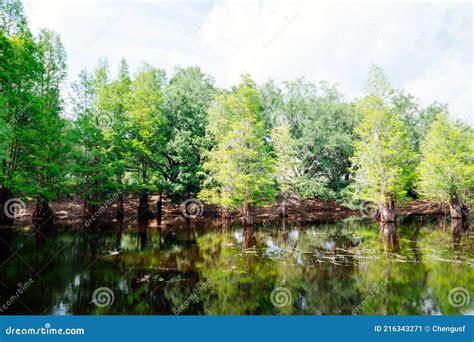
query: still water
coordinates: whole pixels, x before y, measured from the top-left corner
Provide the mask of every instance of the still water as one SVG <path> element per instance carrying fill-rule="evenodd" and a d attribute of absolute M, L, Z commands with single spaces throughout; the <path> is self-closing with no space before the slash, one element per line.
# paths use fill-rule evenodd
<path fill-rule="evenodd" d="M 345 315 L 360 314 L 403 315 L 474 314 L 474 302 L 470 299 L 474 294 L 474 233 L 465 233 L 459 238 L 453 238 L 450 228 L 444 230 L 428 223 L 399 224 L 399 250 L 386 252 L 380 240 L 377 224 L 365 221 L 346 221 L 329 224 L 308 224 L 290 223 L 283 227 L 279 224 L 257 227 L 251 232 L 236 224 L 224 228 L 196 222 L 181 226 L 170 226 L 159 229 L 104 230 L 93 233 L 62 228 L 40 233 L 28 228 L 0 229 L 0 314 L 43 314 L 66 315 L 114 314 L 251 315 Z"/>

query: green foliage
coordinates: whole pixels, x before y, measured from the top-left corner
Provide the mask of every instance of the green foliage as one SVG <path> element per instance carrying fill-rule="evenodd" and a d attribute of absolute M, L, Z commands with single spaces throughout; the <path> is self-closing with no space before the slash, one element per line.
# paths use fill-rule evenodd
<path fill-rule="evenodd" d="M 58 34 L 43 29 L 36 38 L 30 33 L 20 0 L 2 0 L 0 6 L 0 187 L 13 191 L 14 195 L 51 201 L 64 194 L 80 195 L 88 206 L 102 203 L 107 195 L 118 190 L 144 198 L 153 193 L 164 194 L 176 202 L 195 193 L 208 202 L 232 209 L 264 205 L 275 199 L 277 191 L 281 195 L 296 193 L 302 197 L 353 202 L 354 198 L 368 200 L 381 204 L 418 196 L 417 189 L 423 197 L 442 202 L 454 195 L 465 201 L 473 201 L 472 127 L 449 121 L 444 104 L 435 103 L 422 108 L 412 95 L 392 87 L 380 67 L 373 66 L 369 72 L 365 97 L 350 104 L 337 89 L 325 82 L 314 83 L 301 79 L 279 84 L 271 81 L 257 87 L 248 75 L 244 76 L 240 85 L 229 90 L 215 90 L 213 79 L 197 67 L 177 68 L 169 81 L 161 69 L 145 64 L 131 77 L 125 60 L 121 61 L 117 77 L 111 77 L 107 61 L 102 59 L 93 72 L 83 71 L 72 85 L 69 107 L 62 101 L 61 90 L 66 73 L 66 53 Z M 414 186 L 416 167 L 419 180 L 418 187 Z M 70 109 L 69 116 L 63 115 L 66 108 Z M 421 152 L 421 161 L 417 169 L 418 156 Z"/>
<path fill-rule="evenodd" d="M 275 126 L 271 133 L 271 140 L 274 152 L 275 163 L 274 172 L 280 192 L 284 194 L 294 191 L 294 186 L 297 179 L 300 163 L 296 155 L 295 147 L 295 143 L 290 134 L 290 127 L 288 123 L 283 120 L 276 126 Z"/>
<path fill-rule="evenodd" d="M 0 147 L 0 185 L 11 190 L 17 195 L 52 200 L 63 190 L 61 184 L 64 177 L 64 167 L 61 167 L 66 151 L 63 135 L 64 121 L 60 116 L 62 101 L 60 94 L 60 88 L 65 76 L 66 65 L 65 60 L 66 56 L 59 35 L 43 29 L 35 40 L 29 32 L 20 1 L 3 1 L 1 5 L 2 16 L 0 36 L 0 53 L 2 60 L 0 71 L 1 94 L 0 99 L 2 106 L 0 113 L 1 128 L 0 133 L 2 140 Z"/>
<path fill-rule="evenodd" d="M 97 98 L 98 106 L 102 113 L 103 134 L 107 157 L 111 171 L 115 175 L 113 180 L 109 180 L 115 190 L 126 192 L 127 188 L 124 178 L 130 162 L 130 150 L 128 141 L 129 131 L 129 118 L 127 112 L 127 100 L 130 95 L 131 80 L 129 74 L 127 61 L 121 60 L 117 79 L 103 87 L 99 93 Z"/>
<path fill-rule="evenodd" d="M 165 144 L 164 134 L 167 122 L 163 112 L 163 105 L 162 88 L 164 81 L 164 72 L 149 65 L 145 64 L 132 81 L 130 87 L 130 93 L 127 99 L 126 106 L 128 113 L 128 136 L 130 151 L 131 162 L 129 169 L 134 175 L 132 186 L 135 191 L 142 193 L 150 191 L 156 191 L 157 187 L 156 179 L 161 176 L 155 167 L 162 162 L 163 154 L 163 147 Z"/>
<path fill-rule="evenodd" d="M 64 192 L 63 183 L 65 172 L 63 161 L 68 151 L 68 147 L 64 139 L 64 120 L 59 116 L 62 109 L 62 100 L 60 94 L 60 88 L 66 75 L 65 52 L 58 35 L 50 31 L 42 30 L 39 37 L 37 46 L 38 50 L 38 59 L 42 66 L 38 84 L 37 96 L 38 100 L 36 111 L 32 111 L 35 115 L 31 117 L 30 125 L 24 125 L 25 142 L 19 160 L 23 166 L 16 173 L 17 179 L 22 185 L 21 193 L 32 197 L 45 199 L 49 201 L 55 199 L 57 195 Z"/>
<path fill-rule="evenodd" d="M 245 206 L 258 206 L 268 203 L 275 198 L 275 186 L 273 178 L 273 163 L 268 145 L 264 139 L 267 133 L 263 119 L 257 91 L 253 82 L 248 76 L 243 76 L 242 82 L 234 93 L 218 96 L 210 110 L 209 129 L 215 144 L 213 148 L 206 156 L 204 167 L 209 173 L 209 178 L 199 196 L 206 201 L 231 209 L 240 209 Z"/>
<path fill-rule="evenodd" d="M 357 197 L 379 204 L 385 204 L 400 201 L 406 198 L 409 180 L 413 177 L 411 166 L 414 156 L 407 132 L 403 122 L 393 115 L 379 97 L 373 95 L 363 98 L 358 102 L 356 107 L 361 116 L 361 120 L 355 130 L 359 138 L 355 143 L 355 152 L 353 158 Z"/>
<path fill-rule="evenodd" d="M 451 196 L 455 196 L 459 200 L 466 203 L 472 203 L 474 199 L 474 133 L 473 128 L 459 122 L 453 123 L 445 113 L 440 113 L 431 126 L 422 144 L 422 154 L 420 163 L 417 170 L 419 177 L 418 188 L 423 197 L 441 203 L 449 203 Z"/>
<path fill-rule="evenodd" d="M 206 150 L 208 144 L 205 137 L 207 122 L 207 110 L 214 96 L 213 80 L 197 67 L 184 68 L 177 68 L 175 73 L 164 90 L 164 112 L 168 121 L 166 146 L 165 151 L 166 156 L 164 168 L 164 187 L 169 196 L 180 199 L 189 193 L 195 193 L 199 191 L 202 180 L 198 175 L 202 171 L 201 164 L 201 151 Z"/>
<path fill-rule="evenodd" d="M 104 77 L 108 72 L 106 63 L 102 63 L 96 70 L 94 74 L 83 71 L 80 73 L 79 78 L 72 86 L 71 105 L 72 103 L 72 112 L 74 119 L 72 127 L 68 134 L 69 140 L 74 142 L 70 157 L 70 169 L 73 176 L 72 185 L 72 191 L 85 199 L 88 204 L 99 204 L 103 196 L 111 191 L 113 185 L 109 182 L 112 178 L 112 173 L 106 151 L 106 146 L 103 132 L 104 124 L 104 113 L 100 113 L 97 103 L 98 94 L 106 84 Z"/>
<path fill-rule="evenodd" d="M 269 82 L 260 88 L 260 95 L 264 109 L 264 113 L 271 126 L 275 125 L 282 117 L 289 123 L 291 135 L 295 142 L 295 150 L 297 157 L 300 162 L 297 183 L 297 191 L 301 197 L 315 197 L 332 198 L 339 197 L 339 193 L 349 184 L 349 176 L 348 169 L 350 165 L 349 157 L 353 154 L 353 142 L 354 138 L 353 129 L 356 118 L 350 105 L 344 102 L 343 96 L 333 87 L 324 82 L 314 84 L 301 79 L 291 82 L 284 82 L 283 89 L 279 89 L 273 82 Z"/>
<path fill-rule="evenodd" d="M 27 36 L 31 37 L 31 34 L 28 28 L 27 23 L 26 16 L 25 18 L 22 2 L 19 0 L 0 0 L 0 29 L 5 35 L 10 36 L 20 36 L 24 37 Z"/>

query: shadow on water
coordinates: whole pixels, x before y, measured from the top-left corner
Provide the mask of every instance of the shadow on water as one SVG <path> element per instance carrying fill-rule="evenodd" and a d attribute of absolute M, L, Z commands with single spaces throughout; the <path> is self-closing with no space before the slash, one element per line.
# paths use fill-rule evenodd
<path fill-rule="evenodd" d="M 0 303 L 9 303 L 3 314 L 203 314 L 207 315 L 278 314 L 336 315 L 365 314 L 473 314 L 474 308 L 472 302 L 460 307 L 451 306 L 448 295 L 452 289 L 461 287 L 472 293 L 474 281 L 474 235 L 462 225 L 453 221 L 452 232 L 439 229 L 436 223 L 417 222 L 380 225 L 360 220 L 323 224 L 277 220 L 269 225 L 256 224 L 251 228 L 245 228 L 239 223 L 228 221 L 209 222 L 183 219 L 179 224 L 150 227 L 144 224 L 126 230 L 120 225 L 85 231 L 56 226 L 48 230 L 36 230 L 28 227 L 0 229 Z M 93 295 L 98 290 L 108 291 L 110 302 L 103 306 Z M 33 283 L 15 299 L 19 283 L 24 284 L 31 278 Z M 285 303 L 275 302 L 274 291 L 284 291 Z"/>

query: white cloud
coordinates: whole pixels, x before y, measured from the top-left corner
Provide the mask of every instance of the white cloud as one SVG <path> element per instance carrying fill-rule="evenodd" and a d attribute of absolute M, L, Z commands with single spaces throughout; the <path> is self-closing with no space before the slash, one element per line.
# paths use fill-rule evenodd
<path fill-rule="evenodd" d="M 360 95 L 367 71 L 372 63 L 382 65 L 395 87 L 405 87 L 424 102 L 440 101 L 448 102 L 452 111 L 472 119 L 472 5 L 467 3 L 354 3 L 274 0 L 268 1 L 247 1 L 225 0 L 217 2 L 194 1 L 156 2 L 109 1 L 105 2 L 37 0 L 26 2 L 26 10 L 33 28 L 50 27 L 61 34 L 69 56 L 70 75 L 75 76 L 82 67 L 92 68 L 100 57 L 107 56 L 114 66 L 121 57 L 126 57 L 133 68 L 144 60 L 171 71 L 174 65 L 198 65 L 215 77 L 217 84 L 226 87 L 237 83 L 242 72 L 250 72 L 259 83 L 271 78 L 278 80 L 291 79 L 302 76 L 314 81 L 323 79 L 340 85 L 340 89 L 351 98 Z"/>
<path fill-rule="evenodd" d="M 464 119 L 472 124 L 474 120 L 472 116 L 472 86 L 473 66 L 472 62 L 465 62 L 461 56 L 456 53 L 449 52 L 441 58 L 431 65 L 417 78 L 406 83 L 404 88 L 409 92 L 415 94 L 421 99 L 422 103 L 426 104 L 436 99 L 440 102 L 450 104 L 450 112 L 454 117 Z"/>

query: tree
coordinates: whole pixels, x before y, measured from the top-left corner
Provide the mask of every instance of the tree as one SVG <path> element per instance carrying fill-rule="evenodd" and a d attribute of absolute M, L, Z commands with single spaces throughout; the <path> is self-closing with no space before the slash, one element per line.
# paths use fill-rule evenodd
<path fill-rule="evenodd" d="M 202 174 L 201 155 L 204 150 L 208 149 L 208 143 L 205 137 L 207 122 L 207 111 L 214 96 L 213 79 L 205 74 L 197 66 L 188 68 L 177 68 L 173 76 L 163 91 L 164 111 L 168 124 L 166 131 L 166 144 L 163 171 L 164 178 L 162 188 L 171 199 L 180 200 L 191 193 L 197 193 L 200 189 L 202 178 L 198 175 Z M 160 193 L 157 205 L 158 216 L 161 216 L 161 195 Z"/>
<path fill-rule="evenodd" d="M 422 154 L 420 163 L 417 170 L 419 177 L 418 188 L 423 197 L 436 202 L 450 205 L 451 218 L 456 219 L 467 219 L 469 207 L 474 199 L 474 129 L 460 122 L 453 123 L 445 112 L 437 115 L 436 119 L 431 126 L 422 144 Z"/>
<path fill-rule="evenodd" d="M 349 176 L 348 169 L 350 165 L 349 157 L 353 154 L 353 142 L 354 138 L 353 129 L 356 117 L 351 106 L 344 101 L 343 97 L 337 89 L 324 82 L 316 84 L 300 79 L 290 82 L 284 82 L 282 90 L 270 81 L 260 88 L 260 96 L 263 106 L 263 111 L 271 127 L 275 126 L 280 118 L 284 118 L 289 124 L 291 136 L 295 141 L 295 152 L 301 163 L 296 184 L 296 189 L 299 195 L 304 198 L 312 198 L 333 199 L 341 197 L 341 193 L 349 184 Z"/>
<path fill-rule="evenodd" d="M 163 151 L 166 143 L 165 136 L 167 121 L 163 111 L 162 87 L 164 82 L 164 72 L 145 63 L 130 84 L 130 93 L 126 104 L 129 117 L 129 126 L 128 137 L 130 144 L 131 171 L 133 172 L 134 176 L 132 180 L 132 188 L 139 196 L 138 221 L 145 221 L 151 218 L 152 214 L 149 208 L 149 193 L 158 189 L 158 185 L 162 179 L 163 176 L 158 167 L 163 164 Z"/>
<path fill-rule="evenodd" d="M 32 116 L 29 124 L 24 127 L 24 133 L 26 137 L 20 160 L 22 167 L 16 172 L 16 178 L 21 182 L 23 194 L 36 198 L 36 207 L 33 213 L 33 223 L 40 225 L 52 222 L 53 213 L 49 206 L 50 201 L 54 200 L 63 190 L 63 181 L 65 174 L 63 165 L 67 151 L 67 147 L 64 140 L 64 121 L 60 115 L 62 108 L 62 99 L 60 93 L 60 88 L 66 75 L 66 55 L 59 36 L 53 32 L 46 30 L 41 30 L 37 44 L 38 52 L 38 59 L 41 64 L 41 71 L 35 91 L 38 101 L 37 110 L 31 112 Z"/>
<path fill-rule="evenodd" d="M 282 197 L 282 215 L 283 217 L 287 216 L 287 202 L 288 198 L 295 189 L 295 184 L 297 180 L 300 163 L 296 155 L 295 147 L 295 143 L 290 134 L 290 125 L 283 119 L 281 119 L 279 124 L 275 126 L 271 133 L 271 140 L 273 148 L 275 161 L 274 174 L 278 185 L 278 189 Z"/>
<path fill-rule="evenodd" d="M 219 205 L 225 208 L 239 210 L 242 215 L 244 224 L 249 227 L 253 222 L 251 212 L 253 207 L 263 205 L 273 200 L 275 196 L 275 186 L 273 178 L 273 163 L 268 145 L 265 139 L 267 135 L 257 92 L 254 83 L 249 76 L 243 75 L 241 83 L 234 93 L 218 96 L 211 107 L 209 114 L 209 129 L 215 142 L 215 146 L 206 156 L 204 167 L 209 172 L 209 179 L 205 182 L 206 188 L 199 193 L 201 198 L 211 203 Z"/>
<path fill-rule="evenodd" d="M 95 72 L 91 74 L 84 70 L 80 73 L 79 78 L 72 86 L 71 105 L 74 118 L 73 125 L 69 140 L 74 142 L 70 159 L 71 172 L 74 176 L 71 190 L 82 197 L 84 201 L 84 217 L 85 223 L 96 223 L 90 219 L 97 212 L 97 208 L 103 201 L 105 196 L 114 190 L 113 178 L 114 174 L 110 162 L 104 135 L 104 131 L 109 124 L 109 117 L 107 112 L 97 104 L 98 94 L 104 90 L 108 83 L 108 66 L 106 61 L 101 61 Z"/>
<path fill-rule="evenodd" d="M 99 109 L 104 112 L 104 117 L 108 119 L 104 123 L 104 141 L 107 147 L 107 159 L 114 175 L 112 182 L 113 189 L 117 196 L 116 214 L 115 215 L 118 222 L 122 222 L 124 218 L 124 194 L 126 191 L 125 176 L 130 164 L 130 159 L 129 154 L 130 150 L 129 135 L 130 118 L 127 112 L 127 100 L 130 95 L 131 80 L 126 60 L 122 59 L 120 63 L 117 79 L 110 83 L 99 92 L 97 101 Z"/>
<path fill-rule="evenodd" d="M 0 3 L 0 13 L 3 15 L 0 15 L 0 29 L 5 35 L 10 36 L 31 37 L 31 33 L 29 30 L 22 3 L 20 0 L 2 0 Z"/>
<path fill-rule="evenodd" d="M 3 140 L 1 144 L 0 161 L 0 225 L 9 225 L 13 224 L 13 218 L 8 216 L 4 207 L 5 203 L 15 195 L 20 196 L 24 194 L 25 185 L 17 176 L 17 172 L 25 165 L 21 159 L 24 155 L 24 147 L 31 143 L 31 138 L 28 134 L 29 130 L 34 128 L 34 120 L 39 110 L 40 102 L 37 83 L 42 73 L 42 66 L 38 56 L 38 48 L 28 29 L 20 1 L 2 1 L 0 8 L 3 15 L 0 24 L 0 101 L 2 105 L 0 112 L 0 121 L 3 125 L 0 130 Z"/>
<path fill-rule="evenodd" d="M 381 222 L 394 222 L 396 214 L 395 207 L 396 203 L 406 198 L 408 183 L 412 175 L 410 170 L 406 166 L 412 163 L 414 156 L 406 129 L 402 121 L 392 114 L 379 96 L 372 95 L 364 98 L 357 103 L 357 110 L 361 116 L 361 120 L 355 130 L 360 140 L 356 140 L 353 160 L 357 197 L 378 204 Z"/>

